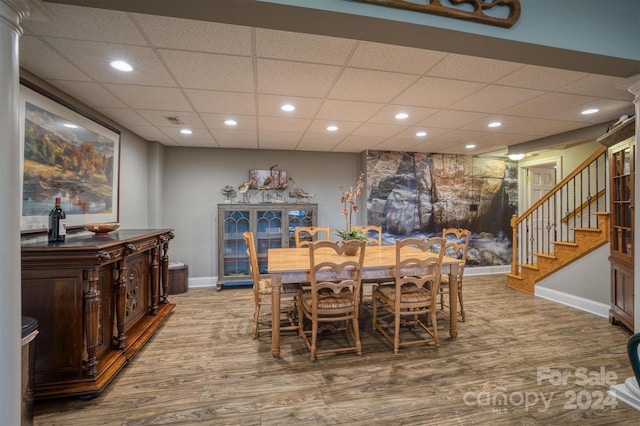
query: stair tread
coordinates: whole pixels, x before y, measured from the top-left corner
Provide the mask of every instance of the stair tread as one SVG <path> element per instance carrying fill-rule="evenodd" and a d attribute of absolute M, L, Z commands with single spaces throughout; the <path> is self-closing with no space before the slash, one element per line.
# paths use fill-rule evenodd
<path fill-rule="evenodd" d="M 521 264 L 519 265 L 523 268 L 534 270 L 538 270 L 538 268 L 536 264 Z"/>
<path fill-rule="evenodd" d="M 602 231 L 601 229 L 597 228 L 573 228 L 571 229 L 575 231 L 590 232 L 601 233 Z"/>
<path fill-rule="evenodd" d="M 574 242 L 558 241 L 557 241 L 552 241 L 551 243 L 555 245 L 566 246 L 571 247 L 575 247 L 579 246 Z"/>
<path fill-rule="evenodd" d="M 557 259 L 556 256 L 548 253 L 535 253 L 535 256 L 542 258 L 550 259 L 553 260 Z"/>

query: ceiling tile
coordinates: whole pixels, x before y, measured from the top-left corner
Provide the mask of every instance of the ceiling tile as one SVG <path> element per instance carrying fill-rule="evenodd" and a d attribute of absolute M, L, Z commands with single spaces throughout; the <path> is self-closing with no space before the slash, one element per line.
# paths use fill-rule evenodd
<path fill-rule="evenodd" d="M 82 100 L 87 105 L 94 108 L 125 108 L 128 106 L 104 87 L 96 83 L 55 80 L 49 80 L 48 82 L 68 94 Z"/>
<path fill-rule="evenodd" d="M 361 122 L 368 120 L 371 117 L 384 106 L 384 104 L 378 103 L 332 100 L 329 99 L 324 102 L 317 115 L 317 119 L 335 120 Z"/>
<path fill-rule="evenodd" d="M 50 21 L 40 20 L 36 21 L 27 19 L 20 23 L 30 31 L 43 36 L 57 37 L 69 39 L 97 41 L 111 43 L 120 43 L 134 45 L 146 45 L 146 41 L 135 25 L 126 13 L 109 10 L 47 3 L 47 9 L 52 15 Z"/>
<path fill-rule="evenodd" d="M 526 88 L 540 90 L 553 90 L 572 82 L 576 81 L 589 75 L 589 74 L 580 72 L 530 65 L 526 65 L 497 80 L 495 84 Z"/>
<path fill-rule="evenodd" d="M 440 110 L 433 108 L 424 108 L 412 106 L 388 105 L 383 108 L 370 119 L 369 121 L 373 123 L 398 124 L 405 126 L 408 125 L 414 125 L 424 120 L 428 117 L 438 112 Z M 395 115 L 401 112 L 403 112 L 409 115 L 408 118 L 401 120 L 395 118 Z"/>
<path fill-rule="evenodd" d="M 255 130 L 257 127 L 256 116 L 246 115 L 223 114 L 207 113 L 201 113 L 200 116 L 205 123 L 212 131 L 216 129 L 227 129 L 231 131 L 238 130 Z M 237 124 L 236 126 L 229 126 L 223 123 L 228 119 L 232 119 L 236 120 Z"/>
<path fill-rule="evenodd" d="M 212 128 L 211 132 L 221 147 L 226 148 L 257 149 L 258 149 L 257 134 L 256 129 L 239 129 L 217 128 Z"/>
<path fill-rule="evenodd" d="M 297 151 L 330 151 L 345 138 L 345 134 L 327 134 L 307 132 L 303 137 L 297 147 Z"/>
<path fill-rule="evenodd" d="M 301 133 L 305 131 L 312 120 L 308 119 L 283 117 L 260 117 L 258 121 L 259 131 L 262 132 L 263 130 L 274 131 L 281 131 L 285 130 L 289 132 L 299 132 Z"/>
<path fill-rule="evenodd" d="M 510 107 L 504 112 L 508 114 L 541 118 L 548 117 L 553 119 L 555 115 L 564 110 L 570 108 L 587 103 L 595 99 L 594 98 L 585 96 L 557 93 L 546 93 L 534 98 L 523 102 L 517 105 Z M 577 115 L 574 119 L 578 119 Z"/>
<path fill-rule="evenodd" d="M 305 97 L 325 97 L 342 68 L 330 65 L 307 64 L 296 62 L 292 62 L 262 59 L 257 59 L 257 71 L 258 91 L 262 94 L 287 95 Z"/>
<path fill-rule="evenodd" d="M 228 24 L 177 18 L 173 18 L 154 15 L 132 14 L 133 19 L 137 21 L 152 46 L 159 48 L 185 50 L 193 52 L 201 52 L 248 56 L 252 56 L 252 30 L 248 27 Z"/>
<path fill-rule="evenodd" d="M 432 68 L 427 74 L 429 76 L 451 79 L 491 83 L 522 67 L 522 64 L 484 58 L 455 54 L 450 54 Z"/>
<path fill-rule="evenodd" d="M 92 81 L 89 77 L 70 62 L 52 49 L 39 38 L 27 36 L 20 37 L 20 62 L 22 67 L 28 69 L 33 73 L 44 79 L 59 79 L 79 81 Z"/>
<path fill-rule="evenodd" d="M 511 132 L 513 127 L 528 121 L 530 119 L 511 115 L 491 114 L 468 124 L 459 126 L 458 128 L 469 130 L 481 131 L 491 133 Z M 491 128 L 487 125 L 492 122 L 498 122 L 502 123 L 502 126 Z"/>
<path fill-rule="evenodd" d="M 381 71 L 347 68 L 344 71 L 333 88 L 329 96 L 332 99 L 372 102 L 389 102 L 401 93 L 415 81 L 416 77 L 412 75 L 386 72 Z"/>
<path fill-rule="evenodd" d="M 131 109 L 125 108 L 101 108 L 100 112 L 104 114 L 111 119 L 120 124 L 124 126 L 150 126 L 151 124 L 146 120 L 137 112 Z"/>
<path fill-rule="evenodd" d="M 447 53 L 414 48 L 362 41 L 358 45 L 348 64 L 349 67 L 370 69 L 384 71 L 422 75 L 445 57 Z"/>
<path fill-rule="evenodd" d="M 553 118 L 560 120 L 564 120 L 595 124 L 618 119 L 621 115 L 631 115 L 635 114 L 635 109 L 632 103 L 622 101 L 603 99 L 597 99 L 584 104 L 569 108 L 564 111 L 557 113 Z M 584 115 L 580 113 L 585 109 L 594 107 L 598 108 L 600 112 L 590 115 Z"/>
<path fill-rule="evenodd" d="M 161 110 L 170 111 L 193 111 L 186 98 L 182 94 L 179 89 L 173 88 L 124 85 L 108 84 L 104 86 L 112 93 L 133 109 Z"/>
<path fill-rule="evenodd" d="M 158 52 L 181 87 L 193 89 L 224 90 L 229 91 L 250 92 L 254 91 L 253 66 L 251 58 L 227 55 L 186 52 L 170 50 L 159 50 Z"/>
<path fill-rule="evenodd" d="M 405 127 L 401 125 L 386 124 L 370 123 L 365 123 L 353 132 L 354 135 L 365 136 L 377 136 L 387 138 L 395 135 L 401 132 Z"/>
<path fill-rule="evenodd" d="M 155 127 L 151 126 L 145 126 L 128 125 L 126 128 L 144 139 L 148 141 L 153 141 L 161 143 L 165 145 L 177 145 L 174 141 L 165 134 Z"/>
<path fill-rule="evenodd" d="M 312 134 L 325 135 L 328 137 L 332 137 L 335 135 L 341 135 L 341 137 L 351 133 L 357 129 L 362 123 L 334 120 L 327 120 L 317 119 L 313 120 L 306 133 L 307 134 Z M 330 125 L 338 126 L 338 130 L 334 131 L 328 131 L 327 128 Z"/>
<path fill-rule="evenodd" d="M 292 132 L 284 130 L 260 130 L 258 137 L 259 137 L 259 149 L 272 149 L 291 150 L 295 150 L 302 136 L 302 132 Z"/>
<path fill-rule="evenodd" d="M 173 127 L 157 126 L 161 131 L 181 146 L 211 146 L 218 147 L 218 144 L 206 128 L 192 128 L 193 133 L 189 135 L 184 135 L 180 133 L 180 127 Z"/>
<path fill-rule="evenodd" d="M 467 97 L 483 88 L 487 85 L 482 83 L 451 80 L 429 77 L 423 77 L 406 90 L 392 102 L 396 104 L 412 105 L 417 106 L 437 108 L 445 108 L 459 100 Z"/>
<path fill-rule="evenodd" d="M 258 58 L 279 59 L 283 60 L 336 65 L 343 65 L 346 61 L 357 42 L 353 40 L 333 37 L 288 32 L 256 28 L 256 54 Z"/>
<path fill-rule="evenodd" d="M 188 127 L 192 130 L 195 128 L 202 128 L 206 127 L 204 123 L 197 114 L 193 112 L 145 110 L 140 109 L 138 111 L 141 116 L 153 125 L 164 128 L 172 128 L 181 129 Z M 174 124 L 166 117 L 176 117 L 183 124 Z"/>
<path fill-rule="evenodd" d="M 44 39 L 63 56 L 74 63 L 78 68 L 97 81 L 109 83 L 134 84 L 175 87 L 176 83 L 166 70 L 152 49 L 144 47 L 60 39 Z M 135 69 L 131 72 L 122 72 L 114 69 L 109 65 L 112 60 L 127 60 Z"/>
<path fill-rule="evenodd" d="M 487 118 L 490 115 L 482 113 L 451 110 L 439 110 L 439 111 L 421 122 L 417 125 L 433 128 L 439 128 L 454 129 L 462 127 L 472 122 Z"/>
<path fill-rule="evenodd" d="M 306 98 L 290 96 L 268 95 L 258 95 L 258 107 L 261 115 L 272 116 L 294 117 L 301 118 L 313 118 L 317 113 L 322 103 L 322 100 L 317 98 Z M 285 104 L 291 104 L 296 107 L 295 111 L 287 112 L 282 110 L 281 106 Z"/>
<path fill-rule="evenodd" d="M 501 112 L 507 114 L 511 113 L 506 109 L 544 93 L 540 91 L 493 85 L 486 87 L 450 106 L 452 109 L 492 113 Z"/>
<path fill-rule="evenodd" d="M 552 120 L 548 119 L 544 120 L 540 119 L 527 119 L 527 120 L 513 126 L 509 127 L 508 132 L 528 135 L 543 136 L 549 134 L 554 134 L 561 133 L 581 127 L 583 127 L 582 123 L 575 121 L 570 121 Z"/>
<path fill-rule="evenodd" d="M 333 152 L 361 152 L 366 150 L 385 140 L 386 138 L 382 136 L 356 135 L 355 134 L 348 136 L 333 149 Z"/>
<path fill-rule="evenodd" d="M 216 91 L 205 90 L 185 89 L 184 93 L 191 102 L 193 106 L 197 111 L 205 113 L 222 113 L 248 115 L 256 115 L 255 94 L 251 93 Z"/>
<path fill-rule="evenodd" d="M 617 87 L 625 80 L 622 78 L 592 74 L 584 78 L 573 82 L 559 88 L 558 91 L 568 93 L 579 94 L 589 96 L 594 96 L 627 101 L 633 101 L 633 95 L 626 89 Z"/>

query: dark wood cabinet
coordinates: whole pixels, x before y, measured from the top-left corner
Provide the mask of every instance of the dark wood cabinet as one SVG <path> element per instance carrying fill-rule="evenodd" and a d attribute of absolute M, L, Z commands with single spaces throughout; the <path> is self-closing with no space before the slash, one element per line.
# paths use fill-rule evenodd
<path fill-rule="evenodd" d="M 34 398 L 45 398 L 74 395 L 90 395 L 101 391 L 125 364 L 134 356 L 165 320 L 174 307 L 167 299 L 168 267 L 168 246 L 173 234 L 171 230 L 120 230 L 105 236 L 88 235 L 69 238 L 65 243 L 27 242 L 22 243 L 22 314 L 39 320 L 39 332 L 35 347 Z"/>
<path fill-rule="evenodd" d="M 301 203 L 264 203 L 262 204 L 218 204 L 218 286 L 252 285 L 247 254 L 247 249 L 243 236 L 243 232 L 250 231 L 254 233 L 257 247 L 258 262 L 261 273 L 266 276 L 267 264 L 267 253 L 269 248 L 295 247 L 294 229 L 301 226 L 317 226 L 317 204 Z"/>
<path fill-rule="evenodd" d="M 611 288 L 611 306 L 609 316 L 612 324 L 622 324 L 634 332 L 634 263 L 633 259 L 634 243 L 634 188 L 636 155 L 635 130 L 635 119 L 630 119 L 615 127 L 597 140 L 608 147 L 609 157 L 610 240 Z"/>

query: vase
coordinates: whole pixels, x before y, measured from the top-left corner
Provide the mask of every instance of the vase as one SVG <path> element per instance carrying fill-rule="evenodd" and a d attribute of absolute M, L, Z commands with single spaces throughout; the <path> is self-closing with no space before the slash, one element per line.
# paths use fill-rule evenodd
<path fill-rule="evenodd" d="M 344 251 L 344 255 L 349 256 L 353 256 L 357 255 L 359 246 L 349 246 L 351 247 L 346 247 Z"/>

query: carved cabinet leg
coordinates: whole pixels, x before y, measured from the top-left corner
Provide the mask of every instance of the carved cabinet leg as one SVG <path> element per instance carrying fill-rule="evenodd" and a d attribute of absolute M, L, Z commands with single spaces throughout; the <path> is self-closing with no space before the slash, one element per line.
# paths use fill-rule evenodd
<path fill-rule="evenodd" d="M 117 276 L 118 277 L 114 284 L 116 322 L 116 326 L 117 330 L 114 344 L 117 349 L 124 349 L 126 340 L 125 329 L 125 318 L 126 296 L 127 287 L 126 284 L 127 263 L 125 258 L 119 262 L 119 266 Z"/>
<path fill-rule="evenodd" d="M 158 311 L 159 291 L 159 251 L 158 247 L 154 247 L 151 251 L 151 257 L 149 265 L 150 273 L 150 292 L 151 298 L 150 315 L 156 315 Z"/>
<path fill-rule="evenodd" d="M 161 267 L 161 278 L 162 283 L 161 288 L 161 303 L 165 304 L 168 303 L 168 278 L 169 280 L 168 271 L 168 265 L 169 261 L 168 252 L 168 242 L 165 241 L 162 245 Z"/>
<path fill-rule="evenodd" d="M 98 371 L 97 367 L 98 363 L 96 356 L 96 350 L 98 339 L 99 315 L 99 294 L 97 289 L 98 273 L 97 269 L 88 269 L 84 271 L 85 286 L 84 299 L 84 319 L 85 327 L 86 350 L 87 354 L 86 371 L 86 376 L 95 376 Z"/>

